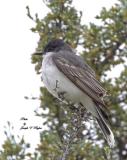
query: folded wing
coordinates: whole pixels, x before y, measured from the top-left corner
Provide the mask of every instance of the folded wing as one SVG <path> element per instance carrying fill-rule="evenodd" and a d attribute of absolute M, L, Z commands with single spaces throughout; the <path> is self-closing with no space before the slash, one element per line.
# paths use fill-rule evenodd
<path fill-rule="evenodd" d="M 76 65 L 76 66 L 69 60 L 67 58 L 60 55 L 55 56 L 55 55 L 52 57 L 55 64 L 60 71 L 70 80 L 79 88 L 84 92 L 90 97 L 91 97 L 93 101 L 102 107 L 106 109 L 103 100 L 104 95 L 106 94 L 106 90 L 103 88 L 98 80 L 96 80 L 95 76 L 86 65 L 84 68 L 79 65 L 80 66 Z"/>

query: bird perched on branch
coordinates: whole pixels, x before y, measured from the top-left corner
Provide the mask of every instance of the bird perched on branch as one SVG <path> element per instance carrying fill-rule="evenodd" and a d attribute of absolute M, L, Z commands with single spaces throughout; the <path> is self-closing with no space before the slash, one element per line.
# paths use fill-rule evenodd
<path fill-rule="evenodd" d="M 106 90 L 101 86 L 100 82 L 96 79 L 95 74 L 95 73 L 89 65 L 79 56 L 77 56 L 75 52 L 68 44 L 64 43 L 64 41 L 60 39 L 56 39 L 51 41 L 45 46 L 45 48 L 43 54 L 44 56 L 42 64 L 42 78 L 45 85 L 48 90 L 51 94 L 59 99 L 61 99 L 65 102 L 72 102 L 77 104 L 81 104 L 94 116 L 98 123 L 100 127 L 105 138 L 110 146 L 111 147 L 113 147 L 115 142 L 113 132 L 112 132 L 110 127 L 109 122 L 107 111 L 107 109 L 103 100 L 103 98 L 106 94 Z"/>

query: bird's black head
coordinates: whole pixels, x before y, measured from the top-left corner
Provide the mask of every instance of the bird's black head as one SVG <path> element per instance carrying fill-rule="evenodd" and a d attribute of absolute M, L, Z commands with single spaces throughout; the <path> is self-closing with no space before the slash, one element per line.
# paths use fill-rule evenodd
<path fill-rule="evenodd" d="M 44 54 L 47 52 L 57 52 L 62 49 L 67 49 L 68 48 L 69 49 L 70 48 L 68 44 L 67 46 L 66 42 L 65 44 L 63 40 L 59 39 L 54 39 L 56 40 L 52 40 L 45 46 L 44 50 Z"/>

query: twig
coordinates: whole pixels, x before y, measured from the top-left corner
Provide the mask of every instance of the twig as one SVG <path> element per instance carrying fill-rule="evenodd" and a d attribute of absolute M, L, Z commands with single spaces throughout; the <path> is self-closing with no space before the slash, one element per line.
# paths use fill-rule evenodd
<path fill-rule="evenodd" d="M 65 132 L 68 132 L 68 137 L 64 138 L 63 143 L 63 148 L 62 146 L 63 153 L 62 158 L 61 156 L 60 160 L 67 160 L 67 158 L 71 151 L 72 144 L 74 144 L 78 142 L 82 137 L 81 134 L 82 136 L 82 130 L 83 126 L 82 123 L 84 120 L 84 116 L 85 118 L 86 111 L 82 105 L 80 105 L 77 107 L 76 107 L 72 105 L 67 108 L 69 108 L 69 112 L 71 112 L 70 124 L 71 126 L 70 128 L 69 125 Z"/>

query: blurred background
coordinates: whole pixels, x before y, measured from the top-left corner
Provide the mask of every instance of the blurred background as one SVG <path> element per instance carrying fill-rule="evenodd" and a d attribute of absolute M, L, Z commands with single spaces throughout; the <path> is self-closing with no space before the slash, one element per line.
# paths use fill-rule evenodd
<path fill-rule="evenodd" d="M 0 48 L 1 52 L 0 65 L 1 78 L 0 89 L 0 104 L 1 108 L 0 115 L 0 160 L 19 160 L 23 159 L 28 160 L 55 160 L 63 158 L 67 144 L 69 144 L 69 150 L 66 159 L 71 160 L 88 160 L 92 159 L 99 160 L 107 159 L 118 160 L 127 160 L 127 66 L 127 5 L 126 0 L 116 0 L 112 1 L 108 0 L 83 1 L 71 0 L 43 0 L 34 1 L 29 0 L 25 1 L 6 1 L 1 2 L 0 9 L 1 26 L 0 27 Z M 40 74 L 42 57 L 37 57 L 32 54 L 42 50 L 47 42 L 54 37 L 63 39 L 71 45 L 91 66 L 95 71 L 97 75 L 97 79 L 100 80 L 110 96 L 104 99 L 111 113 L 110 117 L 114 134 L 115 134 L 116 143 L 115 148 L 111 149 L 108 147 L 97 125 L 92 118 L 88 120 L 87 115 L 80 121 L 80 125 L 84 124 L 84 127 L 80 129 L 79 133 L 75 132 L 78 127 L 71 122 L 74 117 L 75 113 L 71 112 L 68 107 L 60 103 L 48 93 L 41 81 Z M 71 139 L 72 131 L 76 135 L 74 139 Z"/>

